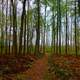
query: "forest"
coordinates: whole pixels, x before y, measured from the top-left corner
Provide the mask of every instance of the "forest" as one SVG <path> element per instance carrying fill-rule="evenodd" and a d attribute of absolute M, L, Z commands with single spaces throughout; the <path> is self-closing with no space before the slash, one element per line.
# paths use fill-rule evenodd
<path fill-rule="evenodd" d="M 80 80 L 80 0 L 0 0 L 0 80 Z"/>

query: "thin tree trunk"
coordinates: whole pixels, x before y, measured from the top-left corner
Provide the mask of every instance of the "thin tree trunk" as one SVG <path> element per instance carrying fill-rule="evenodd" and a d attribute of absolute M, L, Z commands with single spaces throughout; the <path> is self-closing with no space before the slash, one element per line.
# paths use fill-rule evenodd
<path fill-rule="evenodd" d="M 6 47 L 5 52 L 7 54 L 8 49 L 7 46 L 8 46 L 7 43 L 8 45 L 7 38 L 9 40 L 7 37 L 7 23 L 8 25 L 7 20 L 8 16 L 7 18 L 8 14 L 8 0 L 7 0 L 7 4 L 6 11 L 6 45 L 5 49 Z"/>
<path fill-rule="evenodd" d="M 28 7 L 27 16 L 28 14 L 27 19 L 27 54 L 29 54 L 29 11 L 30 5 L 29 0 L 28 1 Z"/>
<path fill-rule="evenodd" d="M 36 34 L 36 40 L 35 51 L 35 55 L 38 55 L 39 53 L 39 49 L 40 37 L 40 0 L 37 0 L 37 14 L 38 12 L 37 16 L 38 15 L 37 19 L 37 23 Z"/>
<path fill-rule="evenodd" d="M 23 52 L 25 56 L 26 50 L 26 14 L 25 16 L 25 22 L 24 27 L 25 25 L 24 30 L 24 51 Z M 26 12 L 25 11 L 25 13 L 26 13 Z"/>
<path fill-rule="evenodd" d="M 76 35 L 77 31 L 76 33 L 77 28 L 76 24 L 77 26 L 76 21 L 76 0 L 75 1 L 75 18 L 74 22 L 75 26 L 75 51 L 77 56 L 77 40 L 76 37 L 77 39 Z"/>
<path fill-rule="evenodd" d="M 44 30 L 44 34 L 43 45 L 43 52 L 45 55 L 45 35 L 46 23 L 46 11 L 47 5 L 45 4 L 45 19 Z M 46 0 L 45 1 L 46 4 Z"/>
<path fill-rule="evenodd" d="M 67 26 L 68 28 L 67 23 L 67 0 L 66 1 L 66 41 L 65 39 L 66 43 L 65 52 L 67 55 Z"/>
<path fill-rule="evenodd" d="M 58 55 L 59 50 L 58 45 L 59 45 L 58 42 L 59 38 L 58 37 L 59 31 L 58 33 L 59 29 L 58 24 L 59 26 L 58 19 L 58 8 L 59 4 L 58 6 L 58 0 L 57 1 L 57 37 L 56 48 L 56 52 Z"/>
<path fill-rule="evenodd" d="M 53 17 L 52 30 L 52 46 L 51 51 L 52 49 L 52 54 L 55 53 L 55 20 L 54 13 L 54 9 L 53 12 Z"/>
<path fill-rule="evenodd" d="M 71 18 L 71 52 L 73 49 L 73 45 L 72 40 L 73 42 L 73 38 L 72 35 L 73 37 L 72 32 L 72 28 L 73 30 L 72 25 L 72 16 Z"/>
<path fill-rule="evenodd" d="M 23 9 L 21 19 L 21 23 L 20 34 L 19 41 L 20 39 L 19 44 L 19 53 L 17 54 L 22 54 L 22 44 L 23 32 L 23 25 L 24 21 L 25 17 L 24 19 L 25 15 L 25 10 L 26 4 L 26 0 L 24 0 L 23 3 Z"/>
<path fill-rule="evenodd" d="M 11 43 L 12 37 L 11 33 L 12 21 L 13 20 L 12 16 L 12 12 L 11 1 L 10 4 L 10 31 L 9 29 L 10 36 L 9 47 L 9 54 L 13 53 L 12 52 L 12 47 Z"/>
<path fill-rule="evenodd" d="M 57 6 L 57 26 L 58 28 L 57 28 L 57 44 L 59 42 L 59 44 L 57 45 L 59 47 L 57 49 L 59 49 L 59 53 L 61 54 L 61 9 L 60 9 L 60 0 L 57 0 L 57 5 L 59 5 Z M 58 37 L 59 37 L 59 40 L 58 40 Z M 58 31 L 60 31 L 58 32 Z M 59 45 L 59 46 L 58 45 Z"/>
<path fill-rule="evenodd" d="M 14 1 L 13 3 L 13 0 L 11 0 L 13 9 L 13 54 L 15 54 L 16 56 L 17 52 L 17 19 L 16 14 L 17 16 L 16 11 L 16 2 Z"/>
<path fill-rule="evenodd" d="M 1 54 L 3 54 L 4 42 L 3 29 L 4 25 L 3 24 L 4 20 L 3 22 L 4 18 L 4 13 L 3 12 L 4 8 L 3 4 L 4 0 L 2 0 L 2 19 L 1 24 L 2 22 L 1 31 Z M 3 43 L 2 44 L 2 42 L 3 42 Z"/>
<path fill-rule="evenodd" d="M 60 6 L 61 0 L 57 1 L 59 2 L 59 13 L 58 11 L 59 15 L 58 17 L 59 17 L 58 21 L 59 19 L 58 23 L 59 21 L 59 52 L 61 55 L 61 6 L 60 8 L 61 4 Z"/>
<path fill-rule="evenodd" d="M 80 17 L 80 0 L 78 0 L 78 11 Z"/>

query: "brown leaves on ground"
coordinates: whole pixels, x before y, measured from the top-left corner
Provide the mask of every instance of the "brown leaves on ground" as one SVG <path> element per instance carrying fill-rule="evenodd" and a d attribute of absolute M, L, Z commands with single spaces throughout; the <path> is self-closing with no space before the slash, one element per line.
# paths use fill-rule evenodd
<path fill-rule="evenodd" d="M 7 71 L 2 71 L 5 72 L 3 76 L 3 79 L 1 80 L 43 80 L 44 76 L 45 73 L 47 69 L 48 57 L 46 54 L 44 57 L 37 60 L 37 58 L 33 55 L 28 55 L 26 56 L 21 56 L 15 57 L 11 56 L 13 57 L 9 56 L 2 56 L 0 59 L 0 64 L 3 65 L 8 65 Z M 28 66 L 29 62 L 32 63 L 30 62 L 34 62 L 32 66 L 29 68 L 24 66 L 27 64 Z M 4 68 L 1 69 L 5 70 L 5 66 Z M 9 71 L 8 69 L 9 67 Z"/>
<path fill-rule="evenodd" d="M 0 72 L 2 71 L 4 75 L 3 75 L 1 79 L 1 72 L 0 75 L 0 80 L 80 80 L 80 57 L 78 56 L 79 57 L 67 55 L 65 56 L 58 55 L 54 55 L 50 57 L 47 56 L 49 55 L 44 55 L 42 58 L 38 59 L 33 55 L 29 55 L 25 56 L 15 56 L 17 57 L 11 56 L 13 57 L 9 56 L 0 56 Z"/>
<path fill-rule="evenodd" d="M 60 79 L 60 80 L 64 80 L 65 79 L 65 80 L 80 80 L 80 56 L 77 56 L 77 57 L 76 56 L 66 55 L 66 56 L 54 55 L 51 57 L 51 63 L 50 64 L 52 65 L 53 64 L 53 66 L 50 66 L 50 69 L 55 66 L 55 68 L 54 69 L 56 69 L 56 71 L 55 70 L 53 70 L 53 73 L 55 71 L 56 74 L 59 74 L 59 75 L 64 77 L 64 79 Z M 70 77 L 67 79 L 67 77 Z M 65 78 L 66 78 L 66 79 Z"/>
<path fill-rule="evenodd" d="M 5 80 L 9 80 L 7 79 L 9 77 L 10 79 L 10 75 L 11 77 L 14 73 L 14 75 L 25 71 L 29 69 L 31 67 L 32 63 L 36 61 L 37 58 L 35 56 L 31 55 L 26 55 L 28 56 L 0 56 L 0 76 L 3 76 L 7 78 Z M 3 80 L 5 79 L 1 79 Z M 11 78 L 11 80 L 12 80 L 12 79 Z"/>

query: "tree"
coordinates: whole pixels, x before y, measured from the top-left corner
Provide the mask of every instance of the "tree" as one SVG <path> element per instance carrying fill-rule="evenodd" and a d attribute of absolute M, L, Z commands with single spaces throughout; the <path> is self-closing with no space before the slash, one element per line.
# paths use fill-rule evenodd
<path fill-rule="evenodd" d="M 30 18 L 29 17 L 30 15 L 29 14 L 30 4 L 29 0 L 28 1 L 28 7 L 27 16 L 28 14 L 27 19 L 27 53 L 28 55 L 30 51 L 29 49 L 30 45 L 29 47 L 29 24 Z"/>
<path fill-rule="evenodd" d="M 8 0 L 7 1 L 6 12 L 6 48 L 5 52 L 7 55 L 7 49 L 8 51 L 7 45 L 8 41 L 7 43 L 7 31 L 8 19 Z"/>
<path fill-rule="evenodd" d="M 67 45 L 68 47 L 67 43 L 68 39 L 67 40 L 68 37 L 67 33 L 68 35 L 68 27 L 67 23 L 68 25 L 67 13 L 67 0 L 66 1 L 66 41 L 65 39 L 66 43 L 65 52 L 67 55 Z"/>
<path fill-rule="evenodd" d="M 44 34 L 43 45 L 43 53 L 45 53 L 45 35 L 46 23 L 46 14 L 47 4 L 46 0 L 45 1 L 45 13 L 44 22 L 45 20 L 44 27 Z"/>
<path fill-rule="evenodd" d="M 77 27 L 76 24 L 77 26 L 76 19 L 76 13 L 77 15 L 76 11 L 77 7 L 76 9 L 76 0 L 75 1 L 75 6 L 74 4 L 75 8 L 75 12 L 74 10 L 75 14 L 75 18 L 74 22 L 75 28 L 75 51 L 77 56 L 77 38 L 76 40 L 77 36 L 76 38 L 77 34 L 76 35 L 77 31 Z"/>
<path fill-rule="evenodd" d="M 36 32 L 36 40 L 35 51 L 35 55 L 38 55 L 39 54 L 39 50 L 40 40 L 40 0 L 38 0 L 36 1 L 37 7 L 37 21 L 36 25 L 37 23 Z"/>
<path fill-rule="evenodd" d="M 57 25 L 59 28 L 59 52 L 61 55 L 61 4 L 60 6 L 61 0 L 58 0 L 57 2 L 58 6 L 57 17 L 57 21 L 58 21 Z"/>
<path fill-rule="evenodd" d="M 16 33 L 17 29 L 17 20 L 16 7 L 16 1 L 11 0 L 13 11 L 13 54 L 16 54 L 17 52 L 17 31 Z"/>
<path fill-rule="evenodd" d="M 78 0 L 78 11 L 80 17 L 80 0 Z"/>
<path fill-rule="evenodd" d="M 2 7 L 1 15 L 2 13 L 1 18 L 1 55 L 3 53 L 4 45 L 4 39 L 3 30 L 4 32 L 3 28 L 5 23 L 4 18 L 5 20 L 4 15 L 4 5 L 3 4 L 4 0 L 2 0 L 2 4 L 1 9 Z M 3 40 L 3 44 L 2 42 Z"/>
<path fill-rule="evenodd" d="M 23 3 L 23 9 L 21 17 L 21 25 L 20 30 L 20 34 L 19 41 L 20 39 L 19 44 L 19 52 L 21 55 L 22 51 L 22 43 L 23 31 L 23 25 L 25 17 L 26 9 L 25 11 L 26 4 L 26 0 L 24 0 Z"/>

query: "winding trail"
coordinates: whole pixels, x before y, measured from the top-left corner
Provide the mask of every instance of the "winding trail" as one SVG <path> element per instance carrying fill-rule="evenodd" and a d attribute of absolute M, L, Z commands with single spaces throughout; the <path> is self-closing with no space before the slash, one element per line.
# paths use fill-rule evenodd
<path fill-rule="evenodd" d="M 38 60 L 33 64 L 32 68 L 22 74 L 26 74 L 27 79 L 25 80 L 44 80 L 43 77 L 44 79 L 45 72 L 46 72 L 48 68 L 47 63 L 48 65 L 48 55 L 45 55 L 44 57 Z"/>

